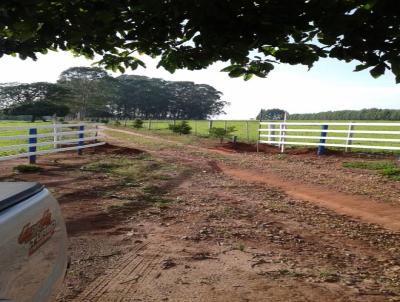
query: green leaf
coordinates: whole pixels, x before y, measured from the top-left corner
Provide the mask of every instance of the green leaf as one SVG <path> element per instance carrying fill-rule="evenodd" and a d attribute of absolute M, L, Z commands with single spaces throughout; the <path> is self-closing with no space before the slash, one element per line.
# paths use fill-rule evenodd
<path fill-rule="evenodd" d="M 375 78 L 377 78 L 384 74 L 385 70 L 385 65 L 381 63 L 381 64 L 376 65 L 373 69 L 370 70 L 370 74 Z"/>
<path fill-rule="evenodd" d="M 354 72 L 362 71 L 363 70 L 371 66 L 368 65 L 366 64 L 360 64 L 356 66 L 354 70 Z"/>
<path fill-rule="evenodd" d="M 245 73 L 243 77 L 245 81 L 246 81 L 250 80 L 253 76 L 253 74 L 251 73 Z"/>
<path fill-rule="evenodd" d="M 243 76 L 246 72 L 247 71 L 243 68 L 239 68 L 241 67 L 233 69 L 229 72 L 229 76 L 235 78 L 235 77 L 239 77 Z"/>

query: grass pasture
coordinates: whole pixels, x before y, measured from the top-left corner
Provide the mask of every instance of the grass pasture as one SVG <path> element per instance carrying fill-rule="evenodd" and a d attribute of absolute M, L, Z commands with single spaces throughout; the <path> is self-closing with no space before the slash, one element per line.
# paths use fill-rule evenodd
<path fill-rule="evenodd" d="M 45 125 L 51 125 L 51 122 L 36 122 L 34 123 L 22 121 L 0 121 L 0 147 L 4 146 L 19 145 L 23 145 L 28 143 L 28 138 L 16 139 L 12 139 L 18 135 L 28 135 L 28 129 L 16 130 L 5 130 L 1 127 L 17 127 L 21 126 L 28 127 L 33 127 Z M 21 146 L 21 148 L 16 149 L 4 150 L 0 150 L 0 156 L 10 155 L 29 152 L 27 146 Z M 38 134 L 50 133 L 54 132 L 52 128 L 38 128 L 37 131 Z M 43 142 L 53 142 L 53 138 L 51 135 L 50 137 L 38 138 L 38 143 Z M 36 150 L 44 150 L 53 149 L 53 144 L 48 144 L 50 145 L 38 146 Z M 67 135 L 62 137 L 65 139 L 71 139 L 78 137 L 75 135 Z M 63 131 L 69 131 L 68 128 L 63 128 Z M 72 129 L 70 130 L 76 130 L 76 128 Z M 7 139 L 8 136 L 11 139 Z"/>
<path fill-rule="evenodd" d="M 246 120 L 216 120 L 212 122 L 212 127 L 219 127 L 221 128 L 233 126 L 237 129 L 234 133 L 238 138 L 239 141 L 248 142 L 257 142 L 259 122 L 254 120 L 244 121 Z M 154 120 L 150 121 L 146 120 L 141 131 L 146 132 L 150 131 L 161 135 L 166 134 L 171 135 L 171 131 L 167 127 L 174 122 L 170 120 Z M 27 139 L 11 139 L 15 135 L 27 135 L 28 129 L 22 130 L 7 130 L 9 131 L 0 130 L 0 136 L 10 136 L 10 140 L 6 139 L 0 139 L 0 146 L 17 145 L 22 145 L 27 143 Z M 188 120 L 189 124 L 192 128 L 192 134 L 199 136 L 208 136 L 209 121 L 205 120 Z M 287 132 L 288 135 L 319 136 L 319 132 L 308 132 L 307 129 L 314 130 L 320 129 L 320 126 L 312 126 L 290 125 L 287 129 L 305 129 L 305 131 L 299 132 Z M 33 123 L 21 121 L 0 121 L 0 127 L 13 126 L 29 126 L 50 125 L 50 122 L 37 122 Z M 354 134 L 353 138 L 373 138 L 400 139 L 400 134 Z M 338 139 L 339 137 L 345 138 L 348 133 L 327 133 L 326 143 L 344 144 L 345 140 Z M 400 147 L 400 142 L 377 142 L 353 141 L 353 145 L 392 146 Z M 371 130 L 400 131 L 400 127 L 386 126 L 373 127 L 371 126 L 356 126 L 353 130 Z M 0 155 L 9 155 L 27 152 L 26 146 L 19 149 L 9 150 L 0 150 Z M 318 143 L 320 139 L 304 139 L 288 138 L 286 141 L 298 142 L 303 141 L 314 143 Z M 133 127 L 133 120 L 119 121 L 121 126 Z M 329 130 L 347 130 L 347 126 L 342 126 L 329 126 Z M 320 121 L 315 120 L 311 121 L 288 121 L 291 122 L 349 122 L 347 121 Z M 50 144 L 45 146 L 38 146 L 38 150 L 52 149 L 54 145 Z M 387 121 L 359 121 L 365 123 L 391 123 Z M 52 137 L 46 138 L 39 138 L 37 142 L 53 141 Z M 38 133 L 52 132 L 52 129 L 42 129 L 38 128 Z M 368 152 L 381 152 L 384 150 L 372 149 L 368 149 Z M 64 139 L 71 138 L 76 138 L 76 135 L 63 137 Z M 366 151 L 366 149 L 360 149 L 354 148 L 351 150 L 360 151 Z M 278 128 L 273 134 L 279 134 Z M 398 150 L 393 153 L 400 153 Z M 111 121 L 111 126 L 115 123 Z"/>
<path fill-rule="evenodd" d="M 28 135 L 28 129 L 18 130 L 5 130 L 1 129 L 2 127 L 25 126 L 30 126 L 49 125 L 52 123 L 46 122 L 37 122 L 33 123 L 22 121 L 0 121 L 0 136 L 9 136 L 10 139 L 0 139 L 0 147 L 3 146 L 18 145 L 27 144 L 27 139 L 12 139 L 15 135 Z M 21 149 L 7 150 L 0 150 L 0 155 L 9 155 L 28 152 L 28 148 L 24 147 L 19 148 Z M 41 134 L 53 131 L 50 129 L 40 129 L 40 127 L 37 132 Z M 38 139 L 38 143 L 39 142 L 49 141 L 53 139 L 51 137 L 47 138 L 42 138 Z M 48 146 L 42 146 L 38 147 L 39 151 L 53 147 L 50 145 Z"/>
<path fill-rule="evenodd" d="M 212 121 L 212 127 L 221 127 L 221 128 L 233 126 L 237 129 L 233 135 L 237 135 L 239 141 L 243 141 L 256 142 L 258 137 L 258 132 L 259 122 L 254 120 L 247 121 L 243 120 L 230 120 L 224 121 L 220 120 Z M 167 133 L 171 133 L 168 129 L 168 125 L 174 122 L 170 120 L 153 120 L 150 122 L 146 120 L 144 123 L 142 132 L 150 130 L 160 134 Z M 299 132 L 287 132 L 287 135 L 312 136 L 319 136 L 320 132 L 306 131 L 307 130 L 319 130 L 321 126 L 303 125 L 289 125 L 287 129 L 305 129 L 305 131 Z M 188 120 L 189 123 L 192 128 L 192 133 L 201 136 L 208 136 L 209 121 L 205 120 L 196 121 L 194 120 Z M 400 134 L 383 134 L 355 133 L 352 138 L 368 138 L 391 139 L 400 139 Z M 386 142 L 380 141 L 376 142 L 370 141 L 360 141 L 354 140 L 351 145 L 391 146 L 400 147 L 400 142 Z M 347 133 L 332 133 L 328 132 L 326 139 L 326 143 L 343 144 L 347 141 L 342 139 L 347 137 Z M 400 126 L 354 126 L 353 130 L 372 130 L 395 131 L 400 131 Z M 350 121 L 340 120 L 325 121 L 319 120 L 306 120 L 302 121 L 287 121 L 292 123 L 301 122 L 316 122 L 320 123 L 324 122 L 343 123 Z M 302 142 L 318 143 L 320 139 L 305 139 L 289 138 L 285 141 L 297 142 L 304 141 Z M 349 126 L 331 125 L 327 130 L 340 130 L 347 131 Z M 393 123 L 393 121 L 371 121 L 353 121 L 351 122 L 374 123 Z M 126 126 L 131 127 L 134 121 L 126 121 Z M 368 151 L 376 151 L 381 152 L 384 150 L 372 149 L 368 149 Z M 352 150 L 360 151 L 361 150 L 365 151 L 367 149 L 362 149 L 352 148 Z M 278 128 L 273 134 L 278 135 L 280 130 Z M 125 121 L 121 121 L 121 125 L 125 125 Z M 400 153 L 398 150 L 393 152 Z"/>

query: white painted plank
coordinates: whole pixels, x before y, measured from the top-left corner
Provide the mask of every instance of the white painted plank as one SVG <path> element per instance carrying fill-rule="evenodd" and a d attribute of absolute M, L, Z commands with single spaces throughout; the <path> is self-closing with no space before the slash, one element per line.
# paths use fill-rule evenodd
<path fill-rule="evenodd" d="M 313 139 L 317 139 L 336 140 L 347 140 L 347 137 L 342 137 L 328 136 L 324 137 L 320 136 L 311 136 L 291 135 L 285 135 L 285 138 L 293 138 L 297 139 L 298 138 Z M 395 139 L 375 138 L 351 138 L 351 140 L 356 141 L 368 141 L 387 142 L 400 142 L 400 139 Z M 279 138 L 282 136 L 278 135 L 269 135 L 261 134 L 260 137 L 274 137 Z"/>
<path fill-rule="evenodd" d="M 281 142 L 281 144 L 290 145 L 294 145 L 315 146 L 320 146 L 339 147 L 345 147 L 348 145 L 344 144 L 323 143 L 316 143 L 296 142 L 289 142 L 285 141 L 287 142 Z M 350 145 L 349 148 L 370 149 L 392 150 L 400 150 L 400 147 L 386 146 L 379 146 L 359 145 Z M 277 142 L 275 141 L 265 141 L 261 140 L 258 142 L 268 144 L 277 144 Z"/>
<path fill-rule="evenodd" d="M 31 128 L 42 129 L 53 129 L 54 127 L 59 128 L 79 127 L 80 126 L 91 127 L 89 128 L 95 127 L 102 124 L 58 124 L 54 125 L 53 124 L 49 125 L 40 125 L 20 126 L 6 126 L 0 127 L 0 131 L 4 131 L 21 130 L 27 130 Z"/>
<path fill-rule="evenodd" d="M 285 129 L 286 132 L 312 132 L 319 133 L 323 132 L 330 133 L 348 133 L 350 132 L 347 130 L 335 130 L 309 129 Z M 370 134 L 389 134 L 400 135 L 400 131 L 387 131 L 381 130 L 383 131 L 375 130 L 353 130 L 349 133 Z M 264 132 L 268 131 L 268 129 L 260 129 L 259 132 Z"/>
<path fill-rule="evenodd" d="M 4 136 L 0 136 L 0 140 L 14 140 L 18 139 L 37 138 L 53 137 L 55 133 L 51 132 L 47 132 L 49 133 L 43 133 L 35 135 L 14 135 Z M 89 133 L 98 132 L 98 129 L 87 129 L 89 130 L 79 131 L 71 131 L 59 132 L 57 133 L 61 136 L 67 135 L 71 135 L 85 133 Z"/>
<path fill-rule="evenodd" d="M 260 122 L 261 125 L 275 124 L 276 125 L 284 124 L 287 125 L 297 125 L 302 126 L 300 125 L 317 126 L 325 125 L 340 126 L 347 126 L 351 123 L 347 122 L 285 122 Z M 381 126 L 396 127 L 400 126 L 400 123 L 395 123 L 397 122 L 391 123 L 392 122 L 384 123 L 374 123 L 358 122 L 360 123 L 355 122 L 357 123 L 352 123 L 352 125 L 357 126 Z"/>
<path fill-rule="evenodd" d="M 93 136 L 91 137 L 85 137 L 82 139 L 76 138 L 78 139 L 72 139 L 55 141 L 51 141 L 41 142 L 34 144 L 22 144 L 16 145 L 0 146 L 0 150 L 12 150 L 37 146 L 35 147 L 56 144 L 65 144 L 77 142 L 84 140 L 83 141 L 97 140 L 96 139 L 100 140 L 103 137 L 97 136 Z"/>
<path fill-rule="evenodd" d="M 99 143 L 91 144 L 80 146 L 68 147 L 56 149 L 45 150 L 34 152 L 20 153 L 22 154 L 12 155 L 0 157 L 0 161 L 3 161 L 18 158 L 27 157 L 33 155 L 39 155 L 53 153 L 67 151 L 82 149 L 92 147 L 100 146 L 105 144 L 105 142 L 101 142 Z"/>

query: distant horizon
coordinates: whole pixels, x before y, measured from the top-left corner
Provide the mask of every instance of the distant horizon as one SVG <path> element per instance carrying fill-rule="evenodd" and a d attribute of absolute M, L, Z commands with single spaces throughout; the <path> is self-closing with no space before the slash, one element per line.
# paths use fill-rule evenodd
<path fill-rule="evenodd" d="M 246 82 L 239 78 L 229 78 L 227 74 L 219 71 L 228 64 L 219 61 L 206 69 L 193 71 L 185 70 L 179 70 L 172 74 L 161 68 L 156 68 L 157 61 L 148 57 L 142 57 L 148 67 L 146 69 L 140 68 L 134 71 L 130 70 L 124 74 L 139 75 L 175 81 L 190 81 L 198 83 L 211 85 L 223 93 L 223 99 L 232 104 L 224 109 L 227 114 L 218 116 L 218 118 L 229 119 L 247 119 L 255 117 L 261 109 L 278 108 L 285 110 L 292 114 L 316 113 L 320 112 L 346 110 L 360 110 L 365 108 L 400 109 L 400 86 L 396 84 L 393 74 L 386 74 L 377 79 L 372 78 L 367 70 L 356 72 L 352 71 L 357 62 L 346 63 L 331 59 L 320 60 L 309 72 L 306 66 L 293 66 L 279 63 L 266 79 L 254 78 Z M 75 57 L 71 54 L 66 52 L 50 52 L 45 55 L 39 55 L 37 61 L 23 60 L 8 56 L 0 57 L 0 82 L 5 83 L 18 82 L 22 83 L 41 82 L 56 82 L 59 75 L 63 70 L 76 66 L 90 66 L 94 62 L 81 57 Z M 121 73 L 109 73 L 116 77 Z"/>

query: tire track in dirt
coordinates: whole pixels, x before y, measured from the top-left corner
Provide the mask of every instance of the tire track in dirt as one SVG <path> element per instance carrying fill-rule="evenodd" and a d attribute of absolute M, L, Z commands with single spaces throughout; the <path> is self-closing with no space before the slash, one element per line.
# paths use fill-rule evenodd
<path fill-rule="evenodd" d="M 254 170 L 238 168 L 217 163 L 215 164 L 223 173 L 227 175 L 243 181 L 260 183 L 278 188 L 287 194 L 295 198 L 315 203 L 323 207 L 336 211 L 337 213 L 347 215 L 353 218 L 370 223 L 377 224 L 396 232 L 400 231 L 400 209 L 392 205 L 357 195 L 348 194 L 327 189 L 321 186 L 311 185 L 282 179 L 279 175 L 272 173 L 259 172 Z M 227 156 L 238 156 L 238 154 L 225 152 L 220 150 L 212 149 L 196 146 L 183 144 L 179 142 L 157 137 L 158 140 L 168 143 L 181 145 L 190 149 L 194 149 L 204 151 L 211 153 L 222 153 Z M 130 131 L 103 127 L 105 129 L 135 136 L 154 139 L 154 136 L 135 133 Z"/>
<path fill-rule="evenodd" d="M 157 264 L 159 253 L 154 253 L 147 251 L 148 244 L 142 244 L 134 250 L 130 252 L 114 267 L 110 268 L 104 275 L 98 278 L 83 292 L 73 301 L 91 301 L 95 302 L 110 301 L 123 301 L 124 297 L 130 294 L 133 289 L 154 270 L 154 268 Z"/>

